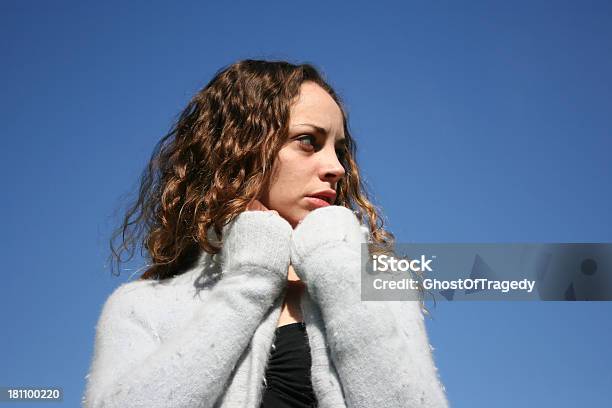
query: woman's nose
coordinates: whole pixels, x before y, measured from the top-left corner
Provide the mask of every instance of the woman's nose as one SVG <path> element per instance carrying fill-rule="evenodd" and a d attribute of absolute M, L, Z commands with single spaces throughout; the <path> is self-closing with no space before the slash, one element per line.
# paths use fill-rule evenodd
<path fill-rule="evenodd" d="M 331 179 L 334 181 L 341 179 L 345 174 L 345 170 L 338 158 L 334 149 L 332 152 L 327 152 L 322 159 L 321 164 L 321 174 L 325 180 Z"/>

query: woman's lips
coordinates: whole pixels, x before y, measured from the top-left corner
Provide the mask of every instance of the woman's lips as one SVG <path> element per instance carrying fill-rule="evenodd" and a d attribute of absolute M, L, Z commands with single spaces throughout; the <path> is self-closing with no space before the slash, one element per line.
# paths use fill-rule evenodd
<path fill-rule="evenodd" d="M 326 201 L 320 198 L 314 197 L 305 197 L 308 202 L 312 205 L 316 207 L 316 208 L 329 206 L 330 204 Z"/>

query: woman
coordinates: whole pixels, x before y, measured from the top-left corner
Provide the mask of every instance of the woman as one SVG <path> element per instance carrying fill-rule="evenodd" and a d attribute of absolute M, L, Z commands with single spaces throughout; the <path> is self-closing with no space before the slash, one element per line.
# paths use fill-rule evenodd
<path fill-rule="evenodd" d="M 390 251 L 393 236 L 383 229 L 382 220 L 364 193 L 355 159 L 355 145 L 348 131 L 347 116 L 337 95 L 311 64 L 295 65 L 285 62 L 243 60 L 220 71 L 190 102 L 169 134 L 161 140 L 142 179 L 139 199 L 127 214 L 120 230 L 124 250 L 134 246 L 133 224 L 146 233 L 143 243 L 153 263 L 140 279 L 120 285 L 106 301 L 97 324 L 94 352 L 83 401 L 85 407 L 426 407 L 444 407 L 448 404 L 433 361 L 419 302 L 362 302 L 360 298 L 361 244 L 367 244 L 371 252 Z"/>

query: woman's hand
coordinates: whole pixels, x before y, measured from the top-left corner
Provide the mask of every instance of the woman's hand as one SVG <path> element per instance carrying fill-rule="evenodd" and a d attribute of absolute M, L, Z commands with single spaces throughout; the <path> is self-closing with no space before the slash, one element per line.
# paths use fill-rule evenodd
<path fill-rule="evenodd" d="M 368 242 L 369 232 L 368 228 L 361 224 L 353 211 L 343 206 L 328 206 L 311 211 L 297 227 L 292 231 L 291 262 L 296 268 L 297 273 L 306 284 L 310 284 L 310 275 L 326 274 L 325 262 L 336 262 L 335 257 L 340 251 L 344 252 L 348 251 L 352 256 L 359 260 L 361 259 L 362 244 Z M 305 263 L 323 263 L 313 268 L 305 268 Z M 356 275 L 359 279 L 359 269 Z"/>
<path fill-rule="evenodd" d="M 249 211 L 267 211 L 275 213 L 278 215 L 278 212 L 275 210 L 270 210 L 262 203 L 258 199 L 254 199 L 248 204 L 247 209 Z M 300 279 L 293 268 L 294 267 L 289 263 L 287 280 L 291 283 L 302 283 Z"/>

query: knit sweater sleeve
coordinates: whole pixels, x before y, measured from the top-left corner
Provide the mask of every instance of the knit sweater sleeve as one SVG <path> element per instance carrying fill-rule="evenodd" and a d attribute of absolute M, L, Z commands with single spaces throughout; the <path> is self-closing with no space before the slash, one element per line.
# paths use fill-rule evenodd
<path fill-rule="evenodd" d="M 448 406 L 444 388 L 437 375 L 420 307 L 418 301 L 361 301 L 361 243 L 368 243 L 369 229 L 360 224 L 354 213 L 347 208 L 338 206 L 329 206 L 314 210 L 300 223 L 293 233 L 291 251 L 291 261 L 297 274 L 305 283 L 311 297 L 320 308 L 325 325 L 326 335 L 333 363 L 338 373 L 348 407 L 417 407 L 440 408 Z"/>
<path fill-rule="evenodd" d="M 82 404 L 85 408 L 164 407 L 212 407 L 222 393 L 234 367 L 264 316 L 284 289 L 289 262 L 291 225 L 274 212 L 248 211 L 242 213 L 224 228 L 221 258 L 222 276 L 188 322 L 161 343 L 153 333 L 139 303 L 147 301 L 145 287 L 136 287 L 141 281 L 130 282 L 119 287 L 106 301 L 97 324 L 93 359 Z"/>

